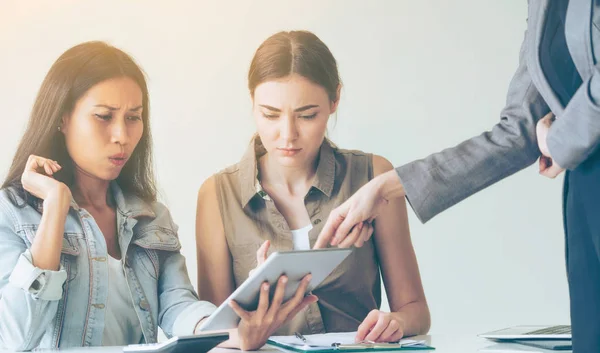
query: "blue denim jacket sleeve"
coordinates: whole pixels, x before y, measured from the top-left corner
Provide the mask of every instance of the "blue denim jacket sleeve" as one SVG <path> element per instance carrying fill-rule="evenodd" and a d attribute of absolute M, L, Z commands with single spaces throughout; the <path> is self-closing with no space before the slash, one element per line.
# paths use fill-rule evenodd
<path fill-rule="evenodd" d="M 173 252 L 165 256 L 159 280 L 159 318 L 160 326 L 168 337 L 179 335 L 192 335 L 196 326 L 200 320 L 211 315 L 216 308 L 212 303 L 204 301 L 200 301 L 188 277 L 184 256 L 177 252 Z"/>
<path fill-rule="evenodd" d="M 48 326 L 56 315 L 59 300 L 62 296 L 62 287 L 67 277 L 63 267 L 58 271 L 48 271 L 33 267 L 31 255 L 24 240 L 16 233 L 13 206 L 9 204 L 5 197 L 0 195 L 0 255 L 0 309 L 0 348 L 15 350 L 30 350 L 38 346 L 41 339 Z"/>
<path fill-rule="evenodd" d="M 192 335 L 197 324 L 200 320 L 211 315 L 216 308 L 212 303 L 204 301 L 200 301 L 193 287 L 189 278 L 185 261 L 185 257 L 178 251 L 164 251 L 160 253 L 161 259 L 161 266 L 158 280 L 159 312 L 159 325 L 167 336 L 170 337 L 177 335 Z M 173 223 L 170 215 L 165 206 L 159 204 L 158 211 L 156 209 L 157 219 L 165 217 L 164 221 L 171 225 L 175 233 L 177 233 L 177 226 Z"/>

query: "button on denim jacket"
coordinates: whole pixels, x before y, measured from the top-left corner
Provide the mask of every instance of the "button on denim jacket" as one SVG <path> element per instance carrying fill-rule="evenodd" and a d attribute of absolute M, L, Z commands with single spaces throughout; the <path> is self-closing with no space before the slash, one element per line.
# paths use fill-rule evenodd
<path fill-rule="evenodd" d="M 89 213 L 72 202 L 66 221 L 59 271 L 42 270 L 33 265 L 30 249 L 41 219 L 41 208 L 32 207 L 16 196 L 17 202 L 25 207 L 16 207 L 9 198 L 8 190 L 0 190 L 0 348 L 15 350 L 49 349 L 82 346 L 102 346 L 105 313 L 108 291 L 108 256 L 106 242 L 97 224 Z M 166 207 L 159 202 L 147 203 L 134 196 L 124 195 L 115 181 L 109 188 L 115 198 L 119 245 L 124 258 L 123 265 L 132 299 L 146 343 L 157 342 L 157 329 L 159 325 L 167 336 L 192 334 L 198 321 L 212 313 L 215 308 L 211 303 L 199 301 L 188 276 L 184 258 L 181 254 L 177 230 Z"/>

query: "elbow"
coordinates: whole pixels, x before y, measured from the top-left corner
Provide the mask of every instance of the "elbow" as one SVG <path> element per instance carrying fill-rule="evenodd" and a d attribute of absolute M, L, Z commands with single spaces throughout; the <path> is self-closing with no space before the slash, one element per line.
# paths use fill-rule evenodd
<path fill-rule="evenodd" d="M 5 332 L 0 334 L 0 348 L 9 351 L 19 351 L 17 352 L 26 351 L 30 351 L 38 346 L 38 342 L 33 342 L 35 341 L 25 339 L 24 334 L 16 334 L 16 336 L 14 332 L 11 332 L 12 336 L 8 337 L 8 336 Z"/>
<path fill-rule="evenodd" d="M 34 350 L 32 349 L 36 347 L 33 345 L 31 345 L 26 342 L 19 343 L 17 341 L 16 344 L 12 345 L 6 345 L 4 349 L 15 352 L 20 352 L 29 351 Z"/>
<path fill-rule="evenodd" d="M 39 347 L 44 333 L 42 327 L 45 325 L 37 325 L 30 314 L 16 313 L 7 313 L 6 309 L 3 306 L 0 310 L 4 311 L 0 317 L 0 350 L 15 351 L 30 351 Z M 15 318 L 21 318 L 25 317 L 26 319 L 22 321 Z"/>

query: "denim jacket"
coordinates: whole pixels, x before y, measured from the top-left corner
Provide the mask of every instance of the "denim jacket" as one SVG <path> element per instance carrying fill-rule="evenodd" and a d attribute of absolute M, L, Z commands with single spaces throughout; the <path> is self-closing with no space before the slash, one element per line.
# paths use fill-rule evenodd
<path fill-rule="evenodd" d="M 20 208 L 12 204 L 6 190 L 0 190 L 0 348 L 15 350 L 49 349 L 79 346 L 102 346 L 105 310 L 108 292 L 108 254 L 105 239 L 93 217 L 73 201 L 66 220 L 59 271 L 44 270 L 33 266 L 30 249 L 41 219 L 41 209 L 28 206 Z M 125 195 L 114 181 L 110 187 L 116 203 L 117 226 L 120 250 L 124 257 L 124 269 L 135 310 L 139 319 L 145 343 L 157 342 L 157 329 L 159 325 L 167 336 L 192 334 L 198 321 L 211 314 L 215 308 L 211 303 L 199 301 L 188 276 L 184 258 L 179 251 L 181 246 L 177 234 L 177 226 L 173 223 L 169 212 L 163 204 L 156 202 L 149 204 L 134 196 Z M 16 198 L 21 205 L 23 200 Z"/>

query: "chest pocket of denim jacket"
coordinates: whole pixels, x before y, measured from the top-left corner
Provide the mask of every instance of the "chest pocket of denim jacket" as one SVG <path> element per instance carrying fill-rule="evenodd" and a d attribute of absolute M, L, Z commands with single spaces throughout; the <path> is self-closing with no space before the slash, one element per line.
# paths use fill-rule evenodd
<path fill-rule="evenodd" d="M 83 232 L 75 230 L 65 230 L 63 237 L 63 242 L 61 252 L 61 264 L 67 272 L 69 282 L 75 279 L 77 276 L 78 271 L 77 266 L 77 258 L 80 253 L 80 241 L 85 238 Z M 30 248 L 35 237 L 38 228 L 37 224 L 22 225 L 22 229 L 24 233 L 26 244 Z"/>
<path fill-rule="evenodd" d="M 157 280 L 160 272 L 160 251 L 179 251 L 181 247 L 180 242 L 175 232 L 171 229 L 155 225 L 152 225 L 139 230 L 137 235 L 132 243 L 137 246 L 131 252 L 129 256 L 133 256 L 135 263 L 144 269 L 153 279 Z"/>

